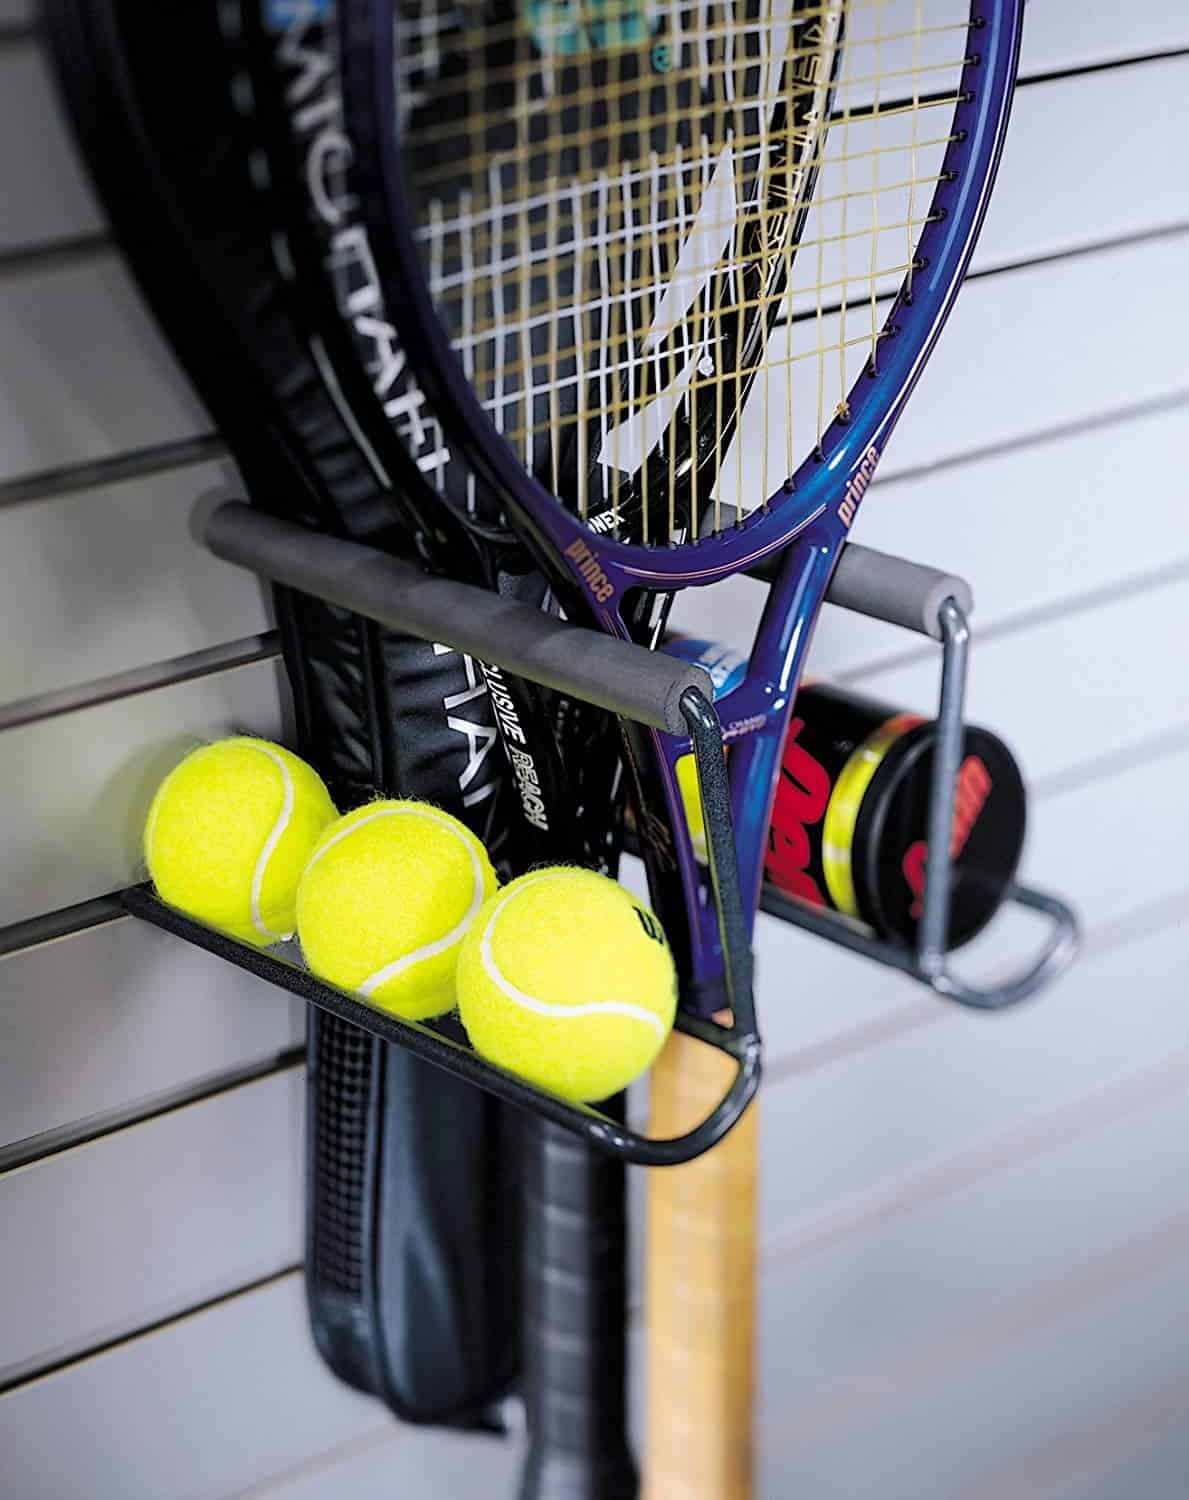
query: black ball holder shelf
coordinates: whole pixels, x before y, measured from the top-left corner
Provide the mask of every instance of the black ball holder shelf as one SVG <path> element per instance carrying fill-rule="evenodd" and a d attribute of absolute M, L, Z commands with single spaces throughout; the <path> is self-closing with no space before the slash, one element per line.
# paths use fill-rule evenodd
<path fill-rule="evenodd" d="M 708 860 L 732 1023 L 728 1027 L 678 1006 L 676 1028 L 730 1055 L 736 1072 L 719 1102 L 695 1128 L 675 1138 L 652 1138 L 593 1108 L 564 1101 L 489 1063 L 439 1025 L 405 1020 L 315 977 L 296 961 L 234 940 L 159 901 L 149 885 L 133 886 L 120 896 L 127 911 L 388 1042 L 405 1048 L 449 1073 L 584 1137 L 593 1147 L 635 1164 L 660 1167 L 690 1160 L 710 1149 L 739 1119 L 760 1085 L 762 1051 L 754 1005 L 751 946 L 738 881 L 723 741 L 707 674 L 689 664 L 557 619 L 482 589 L 425 574 L 413 565 L 352 542 L 313 533 L 235 501 L 221 506 L 206 520 L 205 542 L 216 555 L 267 578 L 407 633 L 453 647 L 552 689 L 691 740 L 704 812 Z M 1033 995 L 1068 965 L 1077 947 L 1077 918 L 1059 898 L 1015 883 L 1004 899 L 1045 916 L 1049 929 L 1038 955 L 1009 980 L 984 990 L 953 976 L 946 963 L 946 935 L 952 874 L 948 850 L 962 740 L 971 599 L 969 585 L 951 575 L 850 543 L 841 557 L 828 598 L 831 603 L 932 636 L 942 644 L 941 688 L 928 824 L 929 858 L 917 945 L 885 943 L 856 925 L 765 888 L 761 909 L 879 963 L 899 969 L 943 998 L 983 1009 L 1003 1009 Z"/>

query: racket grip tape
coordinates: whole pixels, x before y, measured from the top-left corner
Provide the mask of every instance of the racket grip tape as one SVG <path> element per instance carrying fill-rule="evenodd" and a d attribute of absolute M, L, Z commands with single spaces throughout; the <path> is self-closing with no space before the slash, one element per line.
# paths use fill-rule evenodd
<path fill-rule="evenodd" d="M 626 1432 L 626 1219 L 624 1166 L 556 1125 L 534 1119 L 526 1132 L 524 1280 L 524 1382 L 530 1443 L 519 1500 L 634 1500 L 638 1484 Z"/>

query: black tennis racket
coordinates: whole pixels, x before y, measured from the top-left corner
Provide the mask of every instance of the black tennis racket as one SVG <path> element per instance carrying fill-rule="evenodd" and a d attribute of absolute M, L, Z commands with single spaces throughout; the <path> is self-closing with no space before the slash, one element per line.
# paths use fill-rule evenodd
<path fill-rule="evenodd" d="M 245 2 L 239 9 L 241 40 L 251 73 L 250 105 L 263 146 L 287 261 L 310 306 L 334 311 L 340 328 L 324 342 L 328 360 L 347 376 L 364 369 L 390 432 L 374 439 L 382 456 L 395 444 L 416 461 L 423 494 L 458 516 L 482 561 L 478 574 L 466 572 L 465 558 L 435 556 L 438 565 L 491 586 L 507 588 L 509 561 L 524 579 L 525 551 L 485 486 L 458 472 L 429 405 L 409 375 L 345 170 L 353 149 L 341 111 L 337 29 L 328 8 L 285 10 Z M 546 1122 L 530 1122 L 526 1132 L 523 1281 L 524 1384 L 530 1439 L 524 1493 L 589 1493 L 613 1498 L 635 1494 L 635 1474 L 625 1435 L 626 1365 L 626 1234 L 623 1167 Z M 501 722 L 511 763 L 523 765 L 525 739 L 529 752 L 522 867 L 544 860 L 584 863 L 614 873 L 618 857 L 622 800 L 618 737 L 612 720 L 573 701 L 544 702 L 525 693 Z M 563 752 L 559 760 L 551 748 L 555 731 Z"/>

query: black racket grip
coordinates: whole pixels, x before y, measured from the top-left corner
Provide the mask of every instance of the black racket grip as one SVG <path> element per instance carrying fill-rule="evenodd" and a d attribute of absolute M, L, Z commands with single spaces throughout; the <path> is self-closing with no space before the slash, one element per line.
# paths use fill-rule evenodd
<path fill-rule="evenodd" d="M 524 1340 L 525 1394 L 530 1442 L 519 1500 L 635 1500 L 638 1478 L 626 1434 L 626 1237 L 625 1170 L 622 1163 L 588 1148 L 575 1134 L 534 1118 L 527 1131 L 525 1167 Z"/>

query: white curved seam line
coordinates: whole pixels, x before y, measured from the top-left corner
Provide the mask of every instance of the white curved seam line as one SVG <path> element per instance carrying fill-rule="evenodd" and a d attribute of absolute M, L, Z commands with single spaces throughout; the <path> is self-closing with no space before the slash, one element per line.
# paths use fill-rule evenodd
<path fill-rule="evenodd" d="M 285 941 L 292 937 L 292 932 L 279 933 L 271 930 L 263 920 L 260 904 L 262 886 L 267 866 L 292 817 L 295 797 L 294 788 L 289 769 L 280 756 L 260 744 L 252 747 L 272 761 L 281 773 L 283 790 L 282 807 L 259 856 L 254 870 L 251 891 L 251 917 L 253 925 L 261 937 L 273 942 Z"/>
<path fill-rule="evenodd" d="M 644 1008 L 628 1002 L 613 1000 L 580 1003 L 576 1005 L 559 1005 L 546 1002 L 521 990 L 506 979 L 495 960 L 491 944 L 492 927 L 506 904 L 519 893 L 550 877 L 544 874 L 523 881 L 505 895 L 494 908 L 483 930 L 480 942 L 480 957 L 487 975 L 513 1003 L 538 1014 L 566 1019 L 587 1014 L 618 1014 L 649 1024 L 663 1038 L 665 1029 L 657 1016 Z"/>
<path fill-rule="evenodd" d="M 152 865 L 152 845 L 155 837 L 156 827 L 159 820 L 159 810 L 160 806 L 159 799 L 155 797 L 150 812 L 150 817 L 146 829 L 144 843 L 144 852 L 146 864 Z"/>
<path fill-rule="evenodd" d="M 304 873 L 308 873 L 320 859 L 345 838 L 351 835 L 357 829 L 365 826 L 376 819 L 385 815 L 389 810 L 373 812 L 365 818 L 361 818 L 346 827 L 342 828 L 318 847 L 307 863 Z"/>
<path fill-rule="evenodd" d="M 427 818 L 438 825 L 463 845 L 472 866 L 472 896 L 467 910 L 456 926 L 440 938 L 419 948 L 373 973 L 358 986 L 357 993 L 368 997 L 380 986 L 415 964 L 444 953 L 465 935 L 482 905 L 483 897 L 483 872 L 474 846 L 447 818 L 430 807 L 418 805 L 410 808 L 380 808 L 359 819 L 337 833 L 321 846 L 307 866 L 307 871 L 330 849 L 343 839 L 372 822 L 387 817 L 414 816 Z"/>

